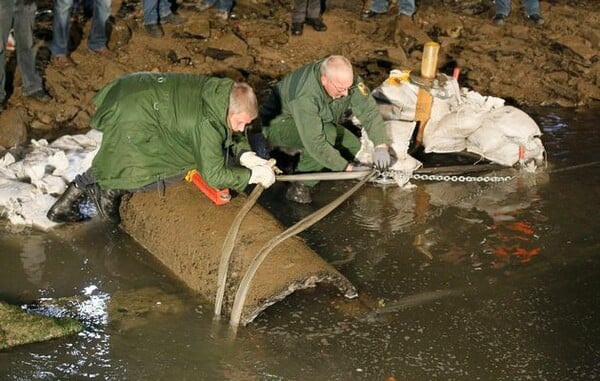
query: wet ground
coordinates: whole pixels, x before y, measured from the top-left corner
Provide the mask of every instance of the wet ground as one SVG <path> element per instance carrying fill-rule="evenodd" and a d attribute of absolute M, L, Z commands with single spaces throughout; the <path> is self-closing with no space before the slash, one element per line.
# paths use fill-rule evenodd
<path fill-rule="evenodd" d="M 510 181 L 457 183 L 418 181 L 411 190 L 369 185 L 324 220 L 302 234 L 309 244 L 353 282 L 361 294 L 359 301 L 346 301 L 334 291 L 322 287 L 290 296 L 261 314 L 255 322 L 233 334 L 224 323 L 212 322 L 212 307 L 187 293 L 180 284 L 159 271 L 142 248 L 119 231 L 94 220 L 78 231 L 49 232 L 17 231 L 3 224 L 1 238 L 0 298 L 44 311 L 43 307 L 30 305 L 41 298 L 77 297 L 70 311 L 85 321 L 87 329 L 78 336 L 20 347 L 0 353 L 0 373 L 5 380 L 97 379 L 108 380 L 174 379 L 183 380 L 591 380 L 600 378 L 599 306 L 600 268 L 598 227 L 599 159 L 598 109 L 585 111 L 538 109 L 529 111 L 542 128 L 550 166 L 540 174 L 528 174 L 510 170 L 493 173 L 498 176 L 515 176 Z M 261 202 L 286 224 L 294 223 L 314 209 L 282 203 L 283 187 L 275 186 Z M 315 195 L 315 206 L 323 205 L 352 184 L 340 182 L 319 184 L 321 192 Z"/>

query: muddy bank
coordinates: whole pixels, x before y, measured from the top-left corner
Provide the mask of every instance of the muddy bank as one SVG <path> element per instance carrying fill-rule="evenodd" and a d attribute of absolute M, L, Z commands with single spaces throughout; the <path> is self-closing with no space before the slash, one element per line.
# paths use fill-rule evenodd
<path fill-rule="evenodd" d="M 329 0 L 323 19 L 330 29 L 320 34 L 307 27 L 301 37 L 289 37 L 290 1 L 240 0 L 235 9 L 237 18 L 224 22 L 213 17 L 214 10 L 199 13 L 193 9 L 194 2 L 179 2 L 179 12 L 190 20 L 183 26 L 164 26 L 166 37 L 158 39 L 147 36 L 143 30 L 141 2 L 116 0 L 112 4 L 113 20 L 109 45 L 117 54 L 117 58 L 110 61 L 89 52 L 85 43 L 91 22 L 75 22 L 72 33 L 73 51 L 71 56 L 78 66 L 62 70 L 49 64 L 49 44 L 52 34 L 50 2 L 40 2 L 36 34 L 38 41 L 38 63 L 48 89 L 54 98 L 48 105 L 22 98 L 18 71 L 14 77 L 14 56 L 9 63 L 9 109 L 0 114 L 0 146 L 10 147 L 36 137 L 51 138 L 87 128 L 92 109 L 91 98 L 103 85 L 125 73 L 154 70 L 225 75 L 250 82 L 260 93 L 271 83 L 300 65 L 333 53 L 344 54 L 354 62 L 358 71 L 371 87 L 379 86 L 391 68 L 419 69 L 423 43 L 428 39 L 438 41 L 442 47 L 438 69 L 450 75 L 455 66 L 462 68 L 460 83 L 482 94 L 502 97 L 515 104 L 572 107 L 583 107 L 600 99 L 600 65 L 598 52 L 600 45 L 600 13 L 595 0 L 541 1 L 541 9 L 547 25 L 535 27 L 523 19 L 520 3 L 516 2 L 506 25 L 500 27 L 492 24 L 493 3 L 489 1 L 422 0 L 412 23 L 396 20 L 394 7 L 388 14 L 369 21 L 360 20 L 363 3 Z"/>

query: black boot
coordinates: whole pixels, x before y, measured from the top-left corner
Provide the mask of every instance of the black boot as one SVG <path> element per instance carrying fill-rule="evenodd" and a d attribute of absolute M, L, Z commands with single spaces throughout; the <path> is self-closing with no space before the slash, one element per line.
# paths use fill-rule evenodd
<path fill-rule="evenodd" d="M 310 193 L 310 188 L 307 186 L 299 182 L 292 182 L 288 188 L 285 195 L 288 200 L 293 201 L 297 203 L 304 204 L 311 204 L 312 200 Z"/>
<path fill-rule="evenodd" d="M 102 190 L 97 183 L 87 186 L 87 191 L 88 195 L 94 202 L 98 212 L 103 219 L 116 224 L 120 223 L 120 216 L 119 209 L 122 197 L 125 192 L 121 190 L 112 189 Z"/>
<path fill-rule="evenodd" d="M 53 205 L 47 213 L 47 218 L 54 222 L 76 222 L 84 220 L 86 218 L 80 213 L 79 206 L 86 198 L 86 191 L 76 186 L 75 182 L 71 182 L 65 191 Z"/>
<path fill-rule="evenodd" d="M 315 31 L 322 32 L 327 30 L 327 27 L 320 18 L 307 18 L 305 21 L 306 24 L 312 26 Z"/>

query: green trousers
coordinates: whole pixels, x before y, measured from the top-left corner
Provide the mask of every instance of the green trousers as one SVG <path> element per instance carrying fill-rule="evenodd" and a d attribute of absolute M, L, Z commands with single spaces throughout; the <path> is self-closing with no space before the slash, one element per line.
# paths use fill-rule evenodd
<path fill-rule="evenodd" d="M 271 121 L 269 127 L 263 127 L 263 134 L 272 147 L 277 148 L 297 149 L 301 150 L 299 161 L 295 170 L 296 173 L 303 173 L 320 172 L 326 168 L 317 158 L 310 155 L 303 144 L 296 125 L 291 117 L 278 117 Z M 348 161 L 352 161 L 360 149 L 361 145 L 360 139 L 354 134 L 343 126 L 338 124 L 328 123 L 323 123 L 323 130 L 326 141 L 338 151 L 340 155 Z M 318 181 L 305 181 L 305 185 L 312 187 L 318 183 Z"/>

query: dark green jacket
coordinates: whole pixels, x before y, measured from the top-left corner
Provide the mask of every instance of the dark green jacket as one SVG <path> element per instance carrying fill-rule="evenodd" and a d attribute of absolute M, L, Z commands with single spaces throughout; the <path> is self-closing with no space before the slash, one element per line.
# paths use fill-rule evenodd
<path fill-rule="evenodd" d="M 392 143 L 387 134 L 384 122 L 379 112 L 374 99 L 360 77 L 356 76 L 348 96 L 334 100 L 327 94 L 320 81 L 321 74 L 320 69 L 323 59 L 301 67 L 288 75 L 275 85 L 275 96 L 270 98 L 261 110 L 263 123 L 269 128 L 278 128 L 278 122 L 284 123 L 292 117 L 301 141 L 286 142 L 288 147 L 296 147 L 305 149 L 312 157 L 325 167 L 334 170 L 341 170 L 347 165 L 347 161 L 342 156 L 339 151 L 325 140 L 323 127 L 324 123 L 338 124 L 346 110 L 350 109 L 352 113 L 360 122 L 367 132 L 370 139 L 375 145 Z"/>
<path fill-rule="evenodd" d="M 163 179 L 185 174 L 188 170 L 196 168 L 209 185 L 218 188 L 244 189 L 250 179 L 250 172 L 247 168 L 226 166 L 226 153 L 229 149 L 237 158 L 242 150 L 250 150 L 246 137 L 239 133 L 232 133 L 226 119 L 232 80 L 198 75 L 163 73 L 136 73 L 118 79 L 103 88 L 94 98 L 97 109 L 91 121 L 91 127 L 103 132 L 102 144 L 92 164 L 93 171 L 101 187 L 116 189 L 135 189 Z"/>

